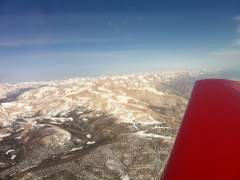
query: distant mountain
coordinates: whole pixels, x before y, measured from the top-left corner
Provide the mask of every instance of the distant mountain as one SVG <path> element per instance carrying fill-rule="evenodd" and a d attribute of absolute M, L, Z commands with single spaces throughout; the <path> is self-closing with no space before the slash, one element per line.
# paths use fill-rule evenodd
<path fill-rule="evenodd" d="M 210 72 L 167 72 L 152 74 L 140 74 L 121 76 L 110 76 L 94 78 L 77 78 L 59 81 L 35 82 L 16 84 L 0 84 L 0 179 L 7 179 L 61 179 L 89 179 L 93 180 L 108 179 L 120 179 L 124 180 L 133 179 L 158 179 L 160 175 L 172 145 L 179 125 L 184 112 L 195 80 L 212 76 Z"/>

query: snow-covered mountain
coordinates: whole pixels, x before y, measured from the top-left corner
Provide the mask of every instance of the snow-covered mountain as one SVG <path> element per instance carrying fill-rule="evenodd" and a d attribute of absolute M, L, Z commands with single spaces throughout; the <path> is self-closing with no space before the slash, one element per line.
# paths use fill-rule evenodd
<path fill-rule="evenodd" d="M 121 76 L 111 76 L 92 78 L 78 78 L 56 81 L 22 83 L 18 84 L 0 84 L 0 179 L 60 179 L 157 179 L 160 175 L 187 104 L 191 89 L 196 79 L 208 76 L 205 72 L 164 72 L 152 74 L 140 74 Z"/>

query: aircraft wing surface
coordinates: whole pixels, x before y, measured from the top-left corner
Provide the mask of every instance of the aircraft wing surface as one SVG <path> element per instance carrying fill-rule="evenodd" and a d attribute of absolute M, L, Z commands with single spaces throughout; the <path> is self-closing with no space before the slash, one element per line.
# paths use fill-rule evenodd
<path fill-rule="evenodd" d="M 180 128 L 173 148 L 167 164 L 162 176 L 161 180 L 240 180 L 240 83 L 236 81 L 213 79 L 197 81 L 193 90 L 191 98 Z"/>

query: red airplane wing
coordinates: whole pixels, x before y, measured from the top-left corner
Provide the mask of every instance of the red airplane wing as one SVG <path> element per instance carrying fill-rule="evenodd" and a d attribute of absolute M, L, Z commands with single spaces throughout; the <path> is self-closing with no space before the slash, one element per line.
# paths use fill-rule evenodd
<path fill-rule="evenodd" d="M 170 157 L 161 179 L 164 180 L 240 180 L 240 83 L 235 81 L 221 80 L 201 80 L 196 83 L 186 112 Z"/>

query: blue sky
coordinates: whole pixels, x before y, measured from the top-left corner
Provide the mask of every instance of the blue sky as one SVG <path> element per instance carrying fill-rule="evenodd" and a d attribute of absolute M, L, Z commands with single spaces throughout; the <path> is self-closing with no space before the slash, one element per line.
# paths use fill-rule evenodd
<path fill-rule="evenodd" d="M 204 0 L 200 1 L 174 0 L 169 1 L 153 0 L 123 0 L 119 1 L 107 0 L 91 0 L 87 1 L 77 0 L 68 1 L 58 0 L 0 0 L 0 82 L 14 82 L 38 80 L 61 79 L 69 77 L 144 72 L 153 72 L 164 70 L 187 69 L 240 69 L 240 2 L 236 0 Z"/>

